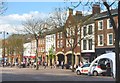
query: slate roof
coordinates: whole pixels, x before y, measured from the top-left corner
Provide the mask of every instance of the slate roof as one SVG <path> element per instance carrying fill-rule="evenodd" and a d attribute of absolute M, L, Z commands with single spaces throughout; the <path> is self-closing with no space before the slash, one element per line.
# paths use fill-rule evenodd
<path fill-rule="evenodd" d="M 108 12 L 106 10 L 105 12 L 100 13 L 95 17 L 95 21 L 96 20 L 104 18 L 107 18 L 108 16 Z M 112 8 L 111 13 L 113 16 L 118 15 L 118 9 L 113 9 Z"/>
<path fill-rule="evenodd" d="M 45 35 L 56 34 L 54 33 L 61 32 L 63 29 L 63 27 L 59 27 L 61 28 L 56 28 L 49 30 L 45 32 Z"/>
<path fill-rule="evenodd" d="M 73 17 L 75 20 L 76 21 L 79 23 L 79 22 L 83 21 L 84 22 L 83 25 L 85 25 L 90 24 L 95 22 L 95 20 L 106 18 L 108 18 L 108 13 L 109 12 L 105 11 L 103 12 L 102 12 L 98 14 L 93 14 L 95 15 L 92 14 L 84 16 L 77 15 L 73 15 Z M 61 32 L 62 31 L 64 27 L 60 27 L 62 28 L 58 28 L 52 29 L 50 30 L 45 33 L 46 35 L 53 34 L 57 32 Z M 118 15 L 118 9 L 112 9 L 111 12 L 112 15 L 115 16 L 113 15 Z"/>

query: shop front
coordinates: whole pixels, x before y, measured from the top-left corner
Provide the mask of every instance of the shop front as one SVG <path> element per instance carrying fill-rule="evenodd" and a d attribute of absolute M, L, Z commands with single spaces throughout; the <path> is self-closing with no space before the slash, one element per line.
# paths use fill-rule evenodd
<path fill-rule="evenodd" d="M 115 52 L 115 48 L 97 48 L 96 47 L 95 52 L 96 57 L 101 55 L 102 54 L 108 53 L 111 52 Z"/>
<path fill-rule="evenodd" d="M 95 57 L 95 53 L 93 51 L 92 53 L 90 52 L 88 53 L 81 53 L 82 58 L 84 63 L 88 63 L 93 61 Z"/>

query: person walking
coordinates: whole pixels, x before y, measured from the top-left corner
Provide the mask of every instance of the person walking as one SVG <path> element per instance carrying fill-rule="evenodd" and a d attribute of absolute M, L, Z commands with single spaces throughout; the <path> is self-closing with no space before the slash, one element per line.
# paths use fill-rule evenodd
<path fill-rule="evenodd" d="M 64 61 L 62 61 L 61 64 L 62 69 L 64 69 Z"/>
<path fill-rule="evenodd" d="M 47 62 L 44 62 L 44 68 L 45 70 L 47 66 Z"/>
<path fill-rule="evenodd" d="M 57 65 L 55 60 L 54 64 L 54 68 L 56 68 L 56 64 Z"/>
<path fill-rule="evenodd" d="M 2 60 L 2 65 L 4 68 L 4 60 Z"/>
<path fill-rule="evenodd" d="M 59 67 L 59 63 L 58 59 L 56 63 L 57 67 L 58 69 Z"/>

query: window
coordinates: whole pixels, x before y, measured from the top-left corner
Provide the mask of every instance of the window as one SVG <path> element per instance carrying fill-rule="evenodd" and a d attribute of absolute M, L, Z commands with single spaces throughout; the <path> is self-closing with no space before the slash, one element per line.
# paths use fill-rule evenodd
<path fill-rule="evenodd" d="M 77 41 L 79 47 L 80 45 L 80 36 L 78 36 Z"/>
<path fill-rule="evenodd" d="M 98 46 L 103 46 L 103 35 L 101 34 L 102 35 L 98 35 Z"/>
<path fill-rule="evenodd" d="M 107 29 L 112 29 L 112 27 L 111 20 L 109 18 L 107 21 Z"/>
<path fill-rule="evenodd" d="M 106 43 L 109 45 L 113 45 L 113 35 L 114 34 L 110 33 L 108 35 L 107 33 L 107 38 L 108 42 Z"/>
<path fill-rule="evenodd" d="M 74 40 L 72 39 L 70 39 L 70 43 L 73 47 Z"/>
<path fill-rule="evenodd" d="M 92 39 L 90 39 L 88 40 L 89 44 L 89 48 L 88 46 L 89 50 L 92 50 Z"/>
<path fill-rule="evenodd" d="M 68 39 L 66 39 L 66 47 L 69 47 Z"/>
<path fill-rule="evenodd" d="M 60 41 L 58 39 L 57 44 L 57 48 L 61 47 L 60 46 Z"/>
<path fill-rule="evenodd" d="M 57 35 L 58 40 L 59 39 L 62 38 L 62 32 L 59 32 Z M 52 37 L 53 40 L 54 36 L 54 34 Z"/>
<path fill-rule="evenodd" d="M 88 33 L 89 35 L 92 34 L 92 25 L 88 26 Z"/>
<path fill-rule="evenodd" d="M 66 28 L 66 33 L 68 37 L 70 35 L 70 31 L 69 28 Z"/>
<path fill-rule="evenodd" d="M 78 34 L 80 34 L 80 27 L 78 27 Z"/>
<path fill-rule="evenodd" d="M 91 66 L 90 65 L 90 64 L 86 64 L 81 67 L 82 68 Z"/>
<path fill-rule="evenodd" d="M 87 49 L 87 45 L 85 44 L 87 44 L 86 40 L 83 40 L 83 50 L 86 50 Z"/>
<path fill-rule="evenodd" d="M 60 38 L 62 38 L 62 32 L 60 32 Z"/>
<path fill-rule="evenodd" d="M 98 30 L 102 30 L 103 28 L 103 21 L 98 21 Z"/>
<path fill-rule="evenodd" d="M 75 35 L 75 28 L 71 27 L 70 31 L 70 35 Z"/>
<path fill-rule="evenodd" d="M 70 38 L 68 43 L 68 39 L 66 39 L 66 47 L 70 47 L 70 44 L 74 45 L 73 44 L 73 40 L 71 39 Z"/>
<path fill-rule="evenodd" d="M 60 33 L 58 31 L 57 38 L 60 39 Z"/>
<path fill-rule="evenodd" d="M 87 32 L 86 34 L 87 31 L 87 28 L 85 27 L 83 27 L 83 36 L 86 36 Z"/>
<path fill-rule="evenodd" d="M 60 40 L 60 48 L 64 47 L 63 46 L 63 42 L 64 41 Z"/>

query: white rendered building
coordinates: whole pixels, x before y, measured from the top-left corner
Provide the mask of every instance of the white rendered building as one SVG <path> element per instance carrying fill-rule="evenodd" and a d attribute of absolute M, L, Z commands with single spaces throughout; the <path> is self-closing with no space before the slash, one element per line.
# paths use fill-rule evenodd
<path fill-rule="evenodd" d="M 48 54 L 49 50 L 53 45 L 54 49 L 55 52 L 56 48 L 56 38 L 55 34 L 49 34 L 51 35 L 46 35 L 45 40 L 46 38 L 45 44 L 46 42 L 45 46 L 46 44 L 45 49 L 46 53 Z"/>

